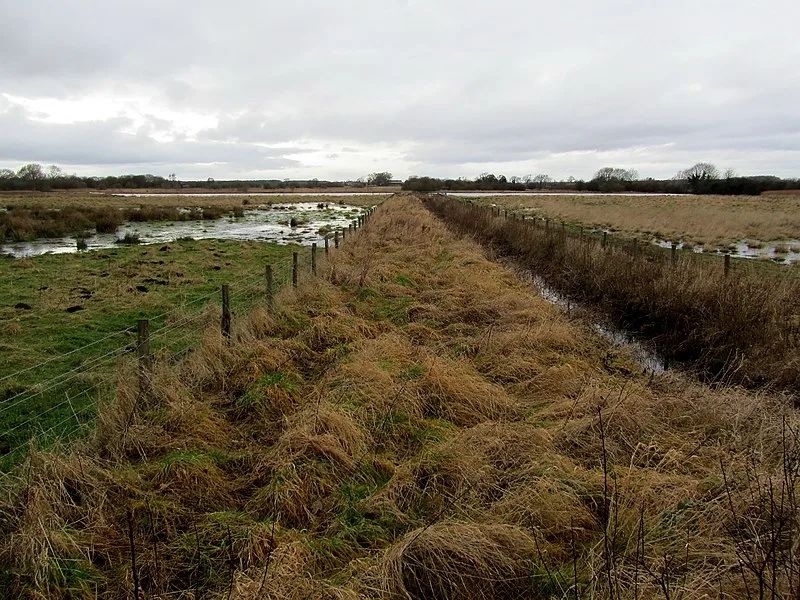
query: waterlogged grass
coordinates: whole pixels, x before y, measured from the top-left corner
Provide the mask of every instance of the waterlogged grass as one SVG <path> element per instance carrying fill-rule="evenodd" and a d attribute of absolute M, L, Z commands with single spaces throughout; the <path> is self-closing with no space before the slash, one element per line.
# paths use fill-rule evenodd
<path fill-rule="evenodd" d="M 120 364 L 134 360 L 137 319 L 150 318 L 153 351 L 176 352 L 193 347 L 203 324 L 218 318 L 218 309 L 208 310 L 209 305 L 219 306 L 221 284 L 230 284 L 232 309 L 240 314 L 265 296 L 265 265 L 275 264 L 275 286 L 290 282 L 291 252 L 300 250 L 306 265 L 308 249 L 251 242 L 185 240 L 162 245 L 124 247 L 78 254 L 45 255 L 28 259 L 0 257 L 0 365 L 0 456 L 14 451 L 36 434 L 47 432 L 43 439 L 52 439 L 93 421 L 93 406 L 100 391 L 113 387 L 115 371 Z M 158 329 L 168 327 L 167 333 L 159 334 Z M 29 392 L 37 385 L 41 393 Z"/>
<path fill-rule="evenodd" d="M 333 196 L 328 197 L 297 194 L 260 194 L 256 195 L 232 194 L 222 194 L 214 196 L 195 196 L 177 193 L 166 196 L 138 196 L 134 197 L 116 196 L 110 193 L 98 194 L 63 192 L 54 192 L 43 194 L 0 194 L 0 205 L 7 207 L 20 207 L 38 209 L 62 209 L 71 208 L 94 209 L 143 209 L 145 213 L 149 210 L 187 208 L 200 208 L 229 211 L 236 208 L 249 208 L 306 202 L 315 202 L 328 205 L 341 204 L 363 207 L 378 204 L 390 195 L 363 196 L 355 195 Z"/>

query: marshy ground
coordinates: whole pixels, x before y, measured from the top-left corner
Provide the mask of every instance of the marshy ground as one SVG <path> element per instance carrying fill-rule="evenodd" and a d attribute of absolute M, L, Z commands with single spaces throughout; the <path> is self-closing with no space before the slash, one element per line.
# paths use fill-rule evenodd
<path fill-rule="evenodd" d="M 2 584 L 11 597 L 276 598 L 691 598 L 796 597 L 800 578 L 796 486 L 800 468 L 800 418 L 782 397 L 728 388 L 713 390 L 677 373 L 643 374 L 631 357 L 542 299 L 471 240 L 456 238 L 413 197 L 401 195 L 384 203 L 369 222 L 320 265 L 319 275 L 279 294 L 274 309 L 256 308 L 237 328 L 232 344 L 224 343 L 217 328 L 208 328 L 194 351 L 177 364 L 156 364 L 149 397 L 138 396 L 135 375 L 122 364 L 115 394 L 101 402 L 96 431 L 70 448 L 31 452 L 29 462 L 3 481 L 0 513 Z"/>
<path fill-rule="evenodd" d="M 717 196 L 599 195 L 559 196 L 515 195 L 493 196 L 489 192 L 482 198 L 469 196 L 477 204 L 495 204 L 500 207 L 561 222 L 612 231 L 623 237 L 673 241 L 714 249 L 725 249 L 738 242 L 749 242 L 752 249 L 761 249 L 766 244 L 778 246 L 784 256 L 791 252 L 794 244 L 800 253 L 800 194 L 766 195 L 757 197 L 745 196 Z"/>

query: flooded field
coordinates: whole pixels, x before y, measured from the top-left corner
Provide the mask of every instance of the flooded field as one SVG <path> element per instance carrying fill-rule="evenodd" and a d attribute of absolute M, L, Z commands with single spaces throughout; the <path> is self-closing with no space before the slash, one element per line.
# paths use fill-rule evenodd
<path fill-rule="evenodd" d="M 767 260 L 780 264 L 791 264 L 800 260 L 800 240 L 792 239 L 790 240 L 778 240 L 765 243 L 754 241 L 738 241 L 723 248 L 700 245 L 694 245 L 690 243 L 681 241 L 676 244 L 677 249 L 691 251 L 698 253 L 704 253 L 722 255 L 728 253 L 735 258 Z M 652 243 L 663 248 L 671 248 L 672 242 L 666 240 L 653 239 Z"/>
<path fill-rule="evenodd" d="M 160 198 L 191 197 L 211 198 L 220 197 L 258 197 L 266 199 L 271 199 L 277 197 L 354 197 L 389 197 L 394 192 L 308 192 L 298 193 L 278 192 L 274 193 L 232 192 L 213 192 L 205 193 L 187 192 L 165 193 L 161 192 L 149 193 L 118 193 L 108 194 L 97 192 L 90 195 L 122 197 L 162 197 Z"/>
<path fill-rule="evenodd" d="M 564 223 L 574 228 L 581 226 L 597 232 L 606 231 L 617 239 L 648 241 L 667 248 L 675 240 L 679 248 L 699 253 L 720 254 L 729 253 L 735 257 L 768 261 L 785 264 L 800 262 L 800 194 L 780 196 L 701 196 L 656 194 L 613 194 L 536 192 L 528 194 L 513 193 L 449 194 L 469 199 L 473 204 L 496 207 L 518 215 L 525 215 L 529 218 L 550 219 L 551 223 Z"/>
<path fill-rule="evenodd" d="M 183 238 L 202 239 L 219 239 L 264 241 L 282 244 L 292 243 L 306 245 L 321 241 L 326 233 L 347 226 L 366 209 L 334 203 L 305 203 L 277 204 L 246 210 L 242 217 L 226 217 L 214 220 L 182 221 L 126 222 L 113 233 L 100 233 L 92 232 L 85 238 L 86 250 L 95 250 L 117 246 L 123 238 L 135 236 L 141 244 L 165 243 Z M 0 245 L 0 252 L 19 258 L 36 256 L 47 253 L 57 254 L 78 252 L 76 237 L 64 237 L 40 239 L 28 242 L 13 242 Z"/>

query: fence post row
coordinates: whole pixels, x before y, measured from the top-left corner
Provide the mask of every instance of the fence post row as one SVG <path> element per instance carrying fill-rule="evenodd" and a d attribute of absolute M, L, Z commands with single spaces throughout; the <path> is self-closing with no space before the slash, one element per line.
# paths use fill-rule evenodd
<path fill-rule="evenodd" d="M 231 320 L 230 303 L 229 284 L 222 284 L 222 306 L 221 329 L 223 337 L 227 340 L 230 340 L 231 334 Z"/>
<path fill-rule="evenodd" d="M 272 265 L 266 265 L 266 286 L 268 307 L 271 309 L 273 308 L 274 300 L 273 277 L 273 269 Z"/>
<path fill-rule="evenodd" d="M 150 353 L 149 336 L 149 319 L 140 319 L 137 323 L 137 349 L 139 368 L 139 391 L 140 397 L 149 395 L 150 391 L 150 376 L 152 365 L 152 357 Z"/>
<path fill-rule="evenodd" d="M 311 259 L 312 273 L 315 277 L 317 275 L 316 258 L 317 245 L 316 243 L 312 243 L 311 252 Z"/>

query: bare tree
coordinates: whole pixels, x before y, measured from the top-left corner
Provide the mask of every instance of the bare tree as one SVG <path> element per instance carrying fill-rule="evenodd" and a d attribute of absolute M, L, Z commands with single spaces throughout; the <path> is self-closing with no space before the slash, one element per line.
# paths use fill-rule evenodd
<path fill-rule="evenodd" d="M 633 169 L 629 169 L 606 167 L 597 171 L 594 177 L 595 180 L 610 182 L 614 181 L 625 182 L 633 181 L 638 179 L 638 172 Z"/>
<path fill-rule="evenodd" d="M 376 172 L 368 175 L 366 179 L 367 184 L 371 186 L 385 186 L 389 184 L 392 179 L 392 173 L 388 172 Z"/>
<path fill-rule="evenodd" d="M 540 188 L 544 188 L 548 186 L 548 184 L 552 183 L 552 179 L 549 175 L 545 174 L 538 174 L 533 177 L 533 182 Z"/>
<path fill-rule="evenodd" d="M 696 164 L 679 174 L 680 179 L 687 181 L 692 192 L 696 194 L 708 193 L 712 187 L 712 182 L 719 178 L 719 171 L 717 167 L 710 163 L 701 162 Z"/>
<path fill-rule="evenodd" d="M 696 181 L 701 181 L 714 180 L 719 178 L 719 169 L 714 165 L 710 163 L 700 162 L 681 172 L 681 178 L 691 182 Z"/>
<path fill-rule="evenodd" d="M 44 179 L 44 172 L 41 165 L 37 163 L 29 163 L 20 168 L 16 176 L 23 180 L 31 183 L 31 189 L 35 191 L 37 182 Z"/>

